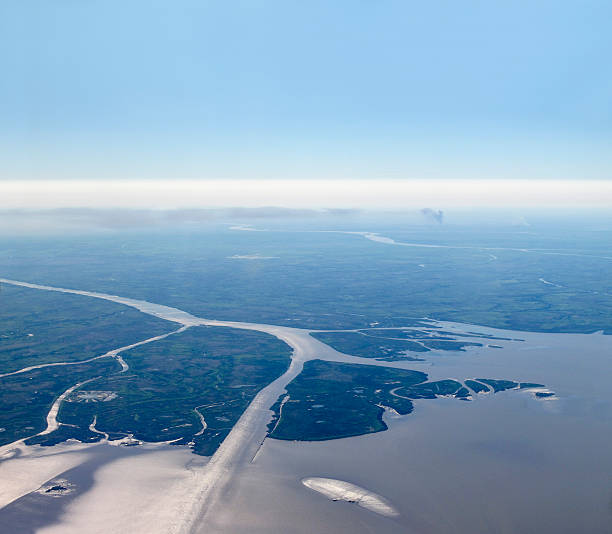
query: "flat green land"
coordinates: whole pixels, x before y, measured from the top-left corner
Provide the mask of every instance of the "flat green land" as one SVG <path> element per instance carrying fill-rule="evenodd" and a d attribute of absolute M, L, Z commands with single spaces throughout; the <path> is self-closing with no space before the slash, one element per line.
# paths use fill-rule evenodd
<path fill-rule="evenodd" d="M 412 399 L 434 399 L 439 396 L 448 396 L 455 395 L 462 388 L 462 384 L 454 380 L 447 379 L 443 380 L 418 384 L 411 386 L 403 386 L 395 390 L 396 394 Z M 461 392 L 462 396 L 466 396 Z"/>
<path fill-rule="evenodd" d="M 0 284 L 0 374 L 44 363 L 81 361 L 103 354 L 108 351 L 177 329 L 180 325 L 150 316 L 123 305 L 88 297 L 17 287 L 6 284 Z"/>
<path fill-rule="evenodd" d="M 406 340 L 382 339 L 378 337 L 371 337 L 365 334 L 358 332 L 312 332 L 311 335 L 317 339 L 331 346 L 340 352 L 365 358 L 369 358 L 389 360 L 409 360 L 416 361 L 423 359 L 411 353 L 416 353 L 427 352 L 428 349 L 417 343 Z"/>
<path fill-rule="evenodd" d="M 487 385 L 491 387 L 495 393 L 502 391 L 519 387 L 519 383 L 513 381 L 507 380 L 491 379 L 487 379 L 477 378 L 478 381 Z"/>
<path fill-rule="evenodd" d="M 449 332 L 439 329 L 432 323 L 428 323 L 423 320 L 422 325 L 426 329 L 363 329 L 358 332 L 369 337 L 391 340 L 402 339 L 416 341 L 421 350 L 435 350 L 464 351 L 465 347 L 474 346 L 482 346 L 481 343 L 460 340 L 463 337 L 473 337 L 482 338 L 487 336 L 480 334 L 471 335 Z"/>
<path fill-rule="evenodd" d="M 413 325 L 415 316 L 519 330 L 554 332 L 612 332 L 612 277 L 610 271 L 610 232 L 602 232 L 585 220 L 558 220 L 529 234 L 522 228 L 472 226 L 428 228 L 394 220 L 365 221 L 359 217 L 334 220 L 345 230 L 363 230 L 363 226 L 399 241 L 460 247 L 471 246 L 475 249 L 401 247 L 372 242 L 359 235 L 286 231 L 312 229 L 317 222 L 309 218 L 299 221 L 251 220 L 252 224 L 277 232 L 240 232 L 203 225 L 148 231 L 38 238 L 0 238 L 0 273 L 5 277 L 121 295 L 177 307 L 202 317 L 273 324 L 321 330 L 366 329 L 374 322 L 388 327 Z M 256 261 L 230 259 L 235 255 L 257 253 L 277 259 Z M 508 247 L 493 253 L 498 259 L 492 260 L 488 251 L 477 247 Z M 545 253 L 524 253 L 522 249 L 558 251 L 560 255 Z M 562 287 L 546 285 L 538 279 L 542 278 Z M 330 229 L 327 221 L 319 229 Z"/>
<path fill-rule="evenodd" d="M 0 446 L 36 434 L 46 428 L 46 416 L 54 401 L 67 389 L 76 384 L 94 377 L 116 372 L 120 370 L 119 364 L 111 359 L 103 359 L 85 364 L 37 369 L 26 373 L 0 378 L 0 426 L 3 430 L 0 434 Z"/>
<path fill-rule="evenodd" d="M 178 444 L 193 443 L 194 452 L 204 455 L 212 454 L 231 429 L 258 391 L 283 373 L 289 365 L 291 350 L 286 344 L 268 334 L 220 327 L 193 327 L 184 332 L 125 352 L 123 357 L 130 369 L 124 373 L 113 373 L 95 380 L 82 388 L 84 392 L 75 392 L 61 407 L 58 420 L 76 427 L 62 427 L 60 432 L 43 437 L 36 442 L 52 444 L 66 437 L 88 440 L 96 439 L 88 429 L 95 415 L 97 429 L 117 437 L 133 434 L 136 439 L 153 442 L 174 441 Z M 198 436 L 203 427 L 195 408 L 205 417 L 207 429 Z M 110 400 L 93 400 L 97 393 L 110 395 Z"/>
<path fill-rule="evenodd" d="M 303 371 L 287 386 L 287 393 L 282 395 L 272 408 L 275 414 L 268 428 L 270 437 L 285 440 L 318 441 L 361 435 L 386 430 L 387 426 L 382 419 L 385 407 L 392 408 L 400 414 L 410 414 L 414 408 L 413 401 L 450 397 L 466 401 L 471 399 L 470 391 L 459 381 L 449 379 L 427 382 L 427 375 L 421 372 L 383 367 L 312 360 L 305 363 Z M 490 389 L 480 382 L 489 383 L 495 392 L 518 386 L 516 382 L 504 380 L 479 379 L 479 381 L 465 380 L 466 384 L 476 392 Z"/>
<path fill-rule="evenodd" d="M 341 352 L 365 358 L 371 358 L 388 361 L 403 360 L 421 361 L 424 359 L 412 353 L 422 353 L 434 350 L 464 351 L 466 346 L 483 346 L 479 343 L 461 341 L 447 335 L 442 337 L 435 332 L 416 330 L 384 329 L 380 330 L 366 329 L 355 332 L 340 332 L 336 331 L 324 332 L 311 332 L 312 336 Z"/>
<path fill-rule="evenodd" d="M 271 437 L 288 440 L 324 440 L 352 436 L 381 431 L 388 428 L 382 419 L 383 409 L 381 405 L 387 406 L 402 414 L 409 414 L 413 409 L 412 401 L 391 394 L 392 390 L 401 386 L 410 386 L 425 381 L 428 376 L 422 372 L 356 364 L 348 364 L 313 360 L 305 363 L 302 373 L 287 386 L 288 400 L 282 405 L 282 415 L 279 420 L 280 406 L 283 401 L 282 397 L 273 407 L 275 416 L 269 427 Z"/>
<path fill-rule="evenodd" d="M 465 383 L 470 389 L 476 393 L 482 393 L 489 392 L 490 388 L 486 385 L 477 381 L 470 379 L 466 379 Z"/>
<path fill-rule="evenodd" d="M 482 379 L 480 378 L 476 380 L 470 379 L 465 380 L 465 384 L 476 393 L 488 392 L 492 389 L 494 393 L 512 389 L 529 389 L 546 387 L 543 384 L 527 382 L 518 383 L 514 381 L 494 379 Z"/>
<path fill-rule="evenodd" d="M 429 340 L 452 341 L 456 341 L 461 338 L 480 338 L 490 340 L 511 340 L 511 338 L 498 337 L 477 332 L 463 333 L 448 331 L 444 330 L 433 322 L 426 319 L 421 319 L 418 325 L 409 325 L 413 321 L 408 320 L 404 327 L 411 327 L 409 328 L 382 328 L 360 329 L 361 332 L 373 337 L 392 338 L 396 338 L 429 341 Z M 420 329 L 413 326 L 422 327 Z"/>

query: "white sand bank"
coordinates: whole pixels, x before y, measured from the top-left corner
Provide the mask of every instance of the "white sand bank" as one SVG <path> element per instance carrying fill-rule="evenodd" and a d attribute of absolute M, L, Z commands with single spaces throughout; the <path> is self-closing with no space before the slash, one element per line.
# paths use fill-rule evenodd
<path fill-rule="evenodd" d="M 400 515 L 383 497 L 351 483 L 335 479 L 314 477 L 302 479 L 302 482 L 305 486 L 321 494 L 334 501 L 344 501 L 354 503 L 362 507 L 378 514 L 390 517 L 394 517 Z"/>

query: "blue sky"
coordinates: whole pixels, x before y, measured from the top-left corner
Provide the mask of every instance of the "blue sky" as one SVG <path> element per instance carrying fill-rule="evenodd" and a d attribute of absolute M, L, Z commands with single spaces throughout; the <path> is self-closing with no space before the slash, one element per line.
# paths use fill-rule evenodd
<path fill-rule="evenodd" d="M 356 178 L 361 179 L 454 178 L 605 179 L 612 177 L 612 31 L 612 4 L 608 1 L 481 1 L 271 1 L 261 2 L 151 1 L 27 0 L 1 3 L 0 12 L 0 117 L 0 179 L 267 179 Z"/>

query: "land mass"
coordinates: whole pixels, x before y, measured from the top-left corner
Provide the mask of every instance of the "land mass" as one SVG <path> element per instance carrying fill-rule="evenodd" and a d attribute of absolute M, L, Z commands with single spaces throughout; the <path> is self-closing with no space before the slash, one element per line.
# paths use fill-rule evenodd
<path fill-rule="evenodd" d="M 268 427 L 270 438 L 286 440 L 319 441 L 362 435 L 386 430 L 387 426 L 382 417 L 386 410 L 392 410 L 401 415 L 410 414 L 414 408 L 414 401 L 449 397 L 466 401 L 472 398 L 470 391 L 462 382 L 450 379 L 430 381 L 424 372 L 386 367 L 376 367 L 318 360 L 312 360 L 305 363 L 303 371 L 286 387 L 286 394 L 282 395 L 273 406 L 274 416 Z M 489 390 L 488 383 L 495 392 L 519 388 L 519 383 L 506 380 L 484 379 L 475 380 L 469 379 L 464 383 L 477 393 Z M 526 383 L 523 390 L 541 386 Z"/>

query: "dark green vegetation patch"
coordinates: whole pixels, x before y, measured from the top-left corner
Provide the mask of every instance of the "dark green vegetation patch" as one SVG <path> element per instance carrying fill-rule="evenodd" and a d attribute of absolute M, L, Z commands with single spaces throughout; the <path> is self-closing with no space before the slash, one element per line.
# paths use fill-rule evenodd
<path fill-rule="evenodd" d="M 275 416 L 269 427 L 271 437 L 279 439 L 296 440 L 324 440 L 352 436 L 381 431 L 388 428 L 382 419 L 383 410 L 382 405 L 395 409 L 399 414 L 409 414 L 414 407 L 410 400 L 393 395 L 392 390 L 402 386 L 410 386 L 427 380 L 426 373 L 415 371 L 355 364 L 348 364 L 313 360 L 305 363 L 302 373 L 287 386 L 288 400 L 281 398 L 273 407 Z"/>
<path fill-rule="evenodd" d="M 520 385 L 516 382 L 508 380 L 490 379 L 486 379 L 478 378 L 477 380 L 491 387 L 495 393 L 506 390 L 511 389 L 515 389 Z"/>
<path fill-rule="evenodd" d="M 457 340 L 445 333 L 445 335 L 440 335 L 438 331 L 432 328 L 431 330 L 405 329 L 368 329 L 352 332 L 332 331 L 312 332 L 311 335 L 317 339 L 331 346 L 338 351 L 356 356 L 387 361 L 404 360 L 421 361 L 424 359 L 412 353 L 422 353 L 434 350 L 463 351 L 468 346 L 483 346 L 479 343 Z"/>
<path fill-rule="evenodd" d="M 64 425 L 61 425 L 57 430 L 50 434 L 40 436 L 36 436 L 26 441 L 27 445 L 39 445 L 50 446 L 58 444 L 70 439 L 74 439 L 84 443 L 91 443 L 99 441 L 103 435 L 93 432 L 88 429 Z M 124 436 L 118 436 L 119 438 Z"/>
<path fill-rule="evenodd" d="M 401 387 L 394 390 L 394 393 L 401 396 L 412 399 L 434 399 L 438 396 L 448 396 L 456 394 L 462 387 L 461 383 L 454 380 L 447 379 L 433 382 L 427 382 L 407 387 Z"/>
<path fill-rule="evenodd" d="M 220 327 L 193 327 L 184 332 L 123 353 L 123 358 L 129 366 L 128 372 L 111 374 L 87 384 L 85 394 L 76 392 L 62 405 L 58 419 L 62 422 L 78 427 L 86 440 L 94 439 L 88 429 L 95 416 L 97 431 L 110 433 L 114 438 L 132 433 L 136 439 L 150 442 L 173 441 L 178 444 L 192 443 L 196 454 L 211 455 L 231 429 L 258 391 L 283 373 L 289 365 L 291 350 L 286 344 L 268 334 Z M 57 442 L 58 436 L 51 434 L 44 440 L 49 444 Z M 207 427 L 204 432 L 198 412 L 204 417 Z"/>
<path fill-rule="evenodd" d="M 61 394 L 74 385 L 94 377 L 116 372 L 120 370 L 120 366 L 114 359 L 101 359 L 90 363 L 67 366 L 59 366 L 33 370 L 29 372 L 0 378 L 0 427 L 5 429 L 0 435 L 0 446 L 33 435 L 42 431 L 46 428 L 46 417 L 53 403 Z"/>
<path fill-rule="evenodd" d="M 417 340 L 430 348 L 438 348 L 434 345 L 430 345 L 433 341 L 448 342 L 453 342 L 453 344 L 448 344 L 449 348 L 442 350 L 461 350 L 466 346 L 482 346 L 482 343 L 466 342 L 462 342 L 456 338 L 478 338 L 496 340 L 512 340 L 509 338 L 503 338 L 491 336 L 480 333 L 461 333 L 442 330 L 434 323 L 426 319 L 421 320 L 421 329 L 411 328 L 406 328 L 407 325 L 401 328 L 375 328 L 358 330 L 362 333 L 372 337 L 378 337 L 386 339 L 398 339 Z"/>
<path fill-rule="evenodd" d="M 475 380 L 470 379 L 466 379 L 465 383 L 470 389 L 476 393 L 482 393 L 489 392 L 490 388 L 486 385 L 482 383 Z"/>
<path fill-rule="evenodd" d="M 382 339 L 378 337 L 372 337 L 360 332 L 312 332 L 311 335 L 317 339 L 331 346 L 340 352 L 366 358 L 371 358 L 389 360 L 410 360 L 415 361 L 423 359 L 409 352 L 427 352 L 428 349 L 417 343 L 411 341 L 400 339 Z"/>
<path fill-rule="evenodd" d="M 166 333 L 178 328 L 177 324 L 144 314 L 127 306 L 90 297 L 11 286 L 7 284 L 0 284 L 0 374 L 43 363 L 82 361 L 103 354 L 108 351 Z"/>
<path fill-rule="evenodd" d="M 276 439 L 309 441 L 326 440 L 361 435 L 386 430 L 387 426 L 382 418 L 385 407 L 391 408 L 403 415 L 412 413 L 414 400 L 434 399 L 447 396 L 466 401 L 471 400 L 471 393 L 460 381 L 449 379 L 427 382 L 427 375 L 421 372 L 387 367 L 311 360 L 305 363 L 303 371 L 287 387 L 287 393 L 281 396 L 273 406 L 274 416 L 268 428 L 269 436 Z M 479 379 L 480 383 L 470 379 L 464 382 L 475 392 L 490 391 L 482 382 L 489 383 L 496 392 L 517 387 L 518 383 L 505 380 Z"/>

